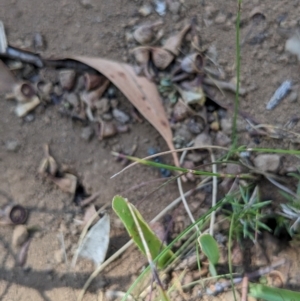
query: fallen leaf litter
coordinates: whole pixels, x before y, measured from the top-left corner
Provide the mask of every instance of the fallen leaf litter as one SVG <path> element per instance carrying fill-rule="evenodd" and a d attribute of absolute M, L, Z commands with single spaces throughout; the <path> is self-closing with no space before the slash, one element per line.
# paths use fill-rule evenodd
<path fill-rule="evenodd" d="M 58 75 L 62 92 L 50 82 L 38 82 L 35 86 L 28 82 L 17 82 L 8 71 L 6 66 L 0 66 L 2 83 L 9 79 L 9 84 L 0 87 L 2 91 L 13 92 L 13 96 L 18 102 L 15 112 L 18 117 L 24 117 L 42 103 L 44 105 L 50 102 L 55 102 L 54 98 L 66 100 L 63 104 L 64 112 L 69 111 L 67 114 L 75 119 L 98 124 L 98 136 L 100 140 L 110 137 L 122 132 L 114 122 L 108 121 L 102 115 L 111 110 L 113 118 L 118 122 L 122 124 L 129 122 L 129 115 L 116 108 L 111 109 L 110 104 L 108 109 L 102 109 L 100 103 L 111 82 L 122 91 L 141 113 L 159 132 L 166 141 L 170 149 L 174 149 L 173 145 L 174 141 L 172 133 L 168 126 L 169 120 L 175 117 L 175 121 L 182 121 L 189 117 L 190 111 L 184 113 L 183 117 L 174 116 L 174 111 L 168 117 L 164 114 L 165 110 L 162 106 L 155 85 L 136 76 L 133 70 L 137 70 L 139 75 L 143 74 L 149 79 L 154 80 L 159 87 L 159 91 L 171 102 L 178 104 L 182 102 L 187 106 L 192 106 L 192 112 L 199 111 L 204 105 L 206 100 L 205 85 L 213 85 L 234 91 L 235 87 L 228 83 L 222 82 L 217 79 L 205 78 L 202 53 L 193 53 L 177 60 L 182 39 L 192 25 L 188 25 L 175 36 L 168 39 L 163 47 L 143 46 L 133 49 L 132 52 L 138 64 L 136 68 L 101 59 L 95 59 L 79 57 L 70 58 L 90 66 L 100 72 L 96 74 L 91 73 L 77 74 L 77 70 L 67 69 L 60 71 Z M 58 168 L 54 159 L 47 151 L 38 173 L 45 175 L 63 191 L 74 194 L 77 185 L 75 176 L 67 173 L 56 177 Z M 159 41 L 159 31 L 152 32 L 153 27 L 158 25 L 144 25 L 135 30 L 133 36 L 141 45 Z M 154 92 L 155 104 L 151 103 L 145 106 L 143 102 L 146 97 Z M 210 128 L 218 132 L 219 128 L 211 125 L 214 123 L 218 124 L 218 119 L 216 115 L 211 122 Z M 28 58 L 35 59 L 36 65 L 41 65 L 42 59 L 40 60 L 30 53 Z M 158 3 L 156 9 L 164 15 L 164 9 L 159 2 L 164 1 L 155 1 Z M 164 72 L 173 61 L 176 72 L 172 71 Z M 73 91 L 78 92 L 72 101 L 68 93 Z M 81 79 L 84 84 L 85 92 L 78 88 Z M 131 78 L 123 85 L 120 81 L 128 76 Z M 139 97 L 134 97 L 130 90 L 131 88 L 138 93 Z M 271 109 L 276 106 L 271 103 L 266 109 Z M 56 89 L 59 93 L 48 97 Z M 1 53 L 5 48 L 5 43 L 2 43 Z M 200 134 L 198 130 L 190 133 L 195 134 Z M 176 155 L 174 157 L 175 164 L 178 164 Z M 282 92 L 281 100 L 287 94 Z M 241 94 L 247 93 L 242 88 Z M 12 94 L 8 94 L 7 99 L 11 98 Z M 217 112 L 209 112 L 211 116 Z M 29 239 L 25 249 L 29 247 Z M 198 115 L 192 113 L 192 118 Z M 100 262 L 93 258 L 96 264 Z M 193 86 L 193 79 L 197 84 Z M 284 89 L 290 90 L 290 86 Z M 9 87 L 13 81 L 13 86 Z M 129 87 L 125 87 L 130 82 Z M 151 111 L 150 115 L 147 110 Z"/>

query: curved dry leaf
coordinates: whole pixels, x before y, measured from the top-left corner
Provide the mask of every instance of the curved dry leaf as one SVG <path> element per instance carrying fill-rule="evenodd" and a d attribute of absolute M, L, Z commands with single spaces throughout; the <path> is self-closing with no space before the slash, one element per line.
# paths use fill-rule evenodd
<path fill-rule="evenodd" d="M 139 77 L 136 75 L 133 67 L 127 64 L 112 61 L 100 58 L 78 57 L 70 58 L 83 63 L 95 69 L 108 78 L 128 99 L 139 111 L 156 129 L 164 139 L 171 151 L 175 149 L 172 140 L 172 132 L 163 106 L 155 84 L 151 82 L 145 77 Z M 176 153 L 173 153 L 174 162 L 176 166 L 179 166 L 178 158 Z"/>
<path fill-rule="evenodd" d="M 105 214 L 89 231 L 85 237 L 81 245 L 78 250 L 79 256 L 93 260 L 96 266 L 98 266 L 104 261 L 108 247 L 109 243 L 110 223 L 110 219 L 108 214 Z"/>

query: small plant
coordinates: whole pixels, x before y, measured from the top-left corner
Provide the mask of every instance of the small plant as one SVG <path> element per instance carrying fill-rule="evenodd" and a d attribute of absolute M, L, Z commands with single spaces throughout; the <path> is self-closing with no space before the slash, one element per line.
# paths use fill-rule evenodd
<path fill-rule="evenodd" d="M 228 218 L 233 224 L 233 234 L 232 232 L 233 237 L 238 239 L 245 238 L 249 238 L 254 241 L 255 239 L 254 233 L 258 232 L 262 229 L 269 231 L 271 230 L 267 225 L 262 222 L 265 216 L 261 211 L 262 208 L 270 204 L 270 201 L 260 202 L 257 191 L 257 186 L 253 191 L 252 195 L 250 194 L 251 188 L 249 187 L 244 187 L 240 186 L 238 191 L 232 195 L 226 196 L 227 202 L 231 205 L 232 211 L 227 210 L 223 210 L 228 213 Z"/>
<path fill-rule="evenodd" d="M 281 190 L 281 194 L 287 199 L 288 203 L 286 204 L 281 204 L 281 208 L 282 210 L 283 211 L 278 214 L 285 219 L 279 218 L 277 219 L 281 221 L 281 225 L 284 225 L 286 228 L 291 237 L 295 236 L 299 231 L 300 223 L 300 175 L 298 174 L 292 173 L 289 175 L 299 180 L 298 181 L 298 182 L 296 194 L 293 196 Z"/>

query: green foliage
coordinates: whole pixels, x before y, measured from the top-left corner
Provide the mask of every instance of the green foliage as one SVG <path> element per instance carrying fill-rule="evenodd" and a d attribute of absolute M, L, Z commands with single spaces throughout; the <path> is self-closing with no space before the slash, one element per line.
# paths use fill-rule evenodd
<path fill-rule="evenodd" d="M 164 268 L 168 262 L 174 259 L 175 256 L 171 250 L 164 252 L 165 248 L 166 248 L 158 237 L 154 233 L 149 226 L 145 221 L 137 209 L 131 204 L 130 204 L 133 209 L 136 216 L 150 251 L 152 258 L 154 259 L 158 257 L 157 264 L 159 268 Z M 146 254 L 137 226 L 135 223 L 129 208 L 128 209 L 129 201 L 120 196 L 115 196 L 113 200 L 113 209 L 122 221 L 128 232 L 131 237 L 142 252 Z"/>
<path fill-rule="evenodd" d="M 249 287 L 249 294 L 255 298 L 258 298 L 262 300 L 271 301 L 293 301 L 300 300 L 300 293 L 289 290 L 272 287 L 270 287 L 260 284 L 250 284 Z"/>
<path fill-rule="evenodd" d="M 240 186 L 239 191 L 231 195 L 227 195 L 226 198 L 227 202 L 231 205 L 233 211 L 223 210 L 228 213 L 228 218 L 233 224 L 233 239 L 235 238 L 239 239 L 244 238 L 249 238 L 253 240 L 255 239 L 253 233 L 254 233 L 263 229 L 268 231 L 272 230 L 266 225 L 262 221 L 265 215 L 261 213 L 261 209 L 266 206 L 270 204 L 270 201 L 260 202 L 256 193 L 253 197 L 250 194 L 250 187 L 243 188 L 245 187 Z"/>
<path fill-rule="evenodd" d="M 199 243 L 202 251 L 207 257 L 209 261 L 209 266 L 210 272 L 213 276 L 217 276 L 217 271 L 216 273 L 215 265 L 218 263 L 220 256 L 218 245 L 215 239 L 209 234 L 201 234 L 199 238 Z"/>
<path fill-rule="evenodd" d="M 276 230 L 277 230 L 281 227 L 285 227 L 288 232 L 292 237 L 299 236 L 300 220 L 300 175 L 295 173 L 288 174 L 298 180 L 297 190 L 296 192 L 296 196 L 292 196 L 289 194 L 283 191 L 280 192 L 286 199 L 289 202 L 286 204 L 281 204 L 281 206 L 282 212 L 278 213 L 281 215 L 277 218 L 277 226 Z"/>

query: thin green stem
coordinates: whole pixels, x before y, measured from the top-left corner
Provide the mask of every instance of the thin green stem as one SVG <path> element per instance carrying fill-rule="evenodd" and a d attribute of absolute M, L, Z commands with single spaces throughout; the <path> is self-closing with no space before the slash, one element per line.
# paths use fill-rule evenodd
<path fill-rule="evenodd" d="M 239 100 L 240 80 L 240 24 L 241 6 L 242 0 L 237 0 L 238 2 L 237 18 L 236 23 L 236 81 L 236 93 L 235 98 L 234 113 L 233 120 L 232 141 L 232 145 L 231 150 L 235 150 L 237 145 L 237 128 L 236 123 L 237 125 L 237 119 L 239 104 Z"/>

